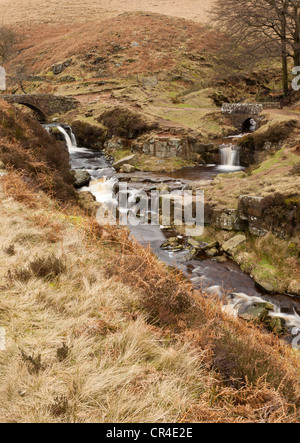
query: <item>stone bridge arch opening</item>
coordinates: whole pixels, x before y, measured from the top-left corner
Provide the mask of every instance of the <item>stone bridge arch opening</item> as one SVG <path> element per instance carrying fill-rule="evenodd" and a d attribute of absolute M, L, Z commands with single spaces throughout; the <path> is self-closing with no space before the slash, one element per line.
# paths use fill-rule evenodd
<path fill-rule="evenodd" d="M 257 127 L 257 126 L 259 122 L 253 117 L 249 117 L 242 123 L 241 128 L 242 132 L 254 132 Z"/>
<path fill-rule="evenodd" d="M 24 106 L 32 111 L 36 117 L 41 123 L 45 123 L 47 120 L 46 112 L 39 107 L 30 103 L 24 102 L 25 103 L 19 102 L 15 104 L 17 105 Z"/>
<path fill-rule="evenodd" d="M 232 126 L 236 127 L 239 131 L 244 132 L 248 132 L 251 130 L 255 130 L 261 121 L 261 113 L 264 108 L 262 104 L 254 103 L 224 103 L 222 107 L 222 114 L 227 115 L 231 122 Z"/>

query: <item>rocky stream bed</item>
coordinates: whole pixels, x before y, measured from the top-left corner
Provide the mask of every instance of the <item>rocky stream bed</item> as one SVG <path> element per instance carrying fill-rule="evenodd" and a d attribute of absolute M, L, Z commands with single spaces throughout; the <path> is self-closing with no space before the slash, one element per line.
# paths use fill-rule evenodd
<path fill-rule="evenodd" d="M 245 274 L 233 260 L 233 250 L 247 239 L 242 232 L 223 242 L 205 243 L 179 233 L 171 226 L 152 225 L 145 221 L 135 226 L 129 226 L 132 236 L 142 244 L 151 248 L 161 261 L 170 266 L 176 266 L 190 279 L 195 287 L 202 289 L 212 297 L 222 298 L 224 302 L 223 309 L 231 315 L 238 316 L 246 320 L 263 324 L 269 330 L 279 335 L 288 336 L 290 340 L 300 332 L 300 300 L 295 296 L 271 293 L 266 286 L 258 285 L 250 275 Z M 210 183 L 213 176 L 222 172 L 230 172 L 244 169 L 234 165 L 224 168 L 214 164 L 197 166 L 170 173 L 157 173 L 139 172 L 129 168 L 133 155 L 112 166 L 112 159 L 107 157 L 100 151 L 78 147 L 73 132 L 58 126 L 66 141 L 70 153 L 71 165 L 76 175 L 76 186 L 79 190 L 81 203 L 92 212 L 102 205 L 115 201 L 122 181 L 128 183 L 128 191 L 129 201 L 135 202 L 141 192 L 149 194 L 153 191 L 169 193 L 193 188 L 193 182 L 202 183 L 204 188 Z M 239 218 L 236 210 L 227 210 L 221 213 L 212 213 L 206 207 L 205 223 L 214 223 L 215 227 L 239 231 L 243 224 L 248 224 L 249 231 L 259 235 L 258 229 L 265 229 L 260 226 L 260 200 L 250 201 L 247 196 L 240 198 Z M 257 211 L 253 214 L 253 208 Z"/>

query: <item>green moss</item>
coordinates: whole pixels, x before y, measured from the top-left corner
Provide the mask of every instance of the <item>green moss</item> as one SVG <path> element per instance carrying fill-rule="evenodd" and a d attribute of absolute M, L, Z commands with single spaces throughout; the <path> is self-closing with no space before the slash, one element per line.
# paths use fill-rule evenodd
<path fill-rule="evenodd" d="M 287 206 L 292 206 L 290 205 L 295 206 L 293 205 L 299 206 L 300 204 L 300 195 L 295 195 L 297 196 L 290 197 L 284 200 L 284 204 Z"/>
<path fill-rule="evenodd" d="M 125 149 L 118 149 L 120 150 L 113 151 L 113 153 L 112 154 L 116 162 L 132 154 L 131 150 Z"/>
<path fill-rule="evenodd" d="M 278 151 L 270 158 L 265 161 L 256 169 L 252 172 L 252 175 L 255 175 L 266 171 L 274 167 L 282 158 L 284 154 L 285 149 L 283 147 L 282 149 Z"/>
<path fill-rule="evenodd" d="M 238 141 L 238 145 L 243 148 L 254 150 L 255 148 L 255 143 L 254 139 L 252 135 L 248 135 L 242 138 Z"/>

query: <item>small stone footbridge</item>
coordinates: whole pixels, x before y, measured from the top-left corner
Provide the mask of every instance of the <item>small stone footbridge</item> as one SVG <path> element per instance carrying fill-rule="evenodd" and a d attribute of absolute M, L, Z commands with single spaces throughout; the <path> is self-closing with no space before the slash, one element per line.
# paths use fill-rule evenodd
<path fill-rule="evenodd" d="M 222 106 L 222 113 L 228 116 L 231 121 L 232 126 L 236 127 L 240 132 L 245 132 L 249 130 L 251 126 L 251 120 L 254 120 L 257 126 L 261 121 L 262 117 L 261 116 L 262 111 L 266 109 L 280 109 L 280 103 L 272 102 L 267 102 L 265 103 L 224 103 Z"/>
<path fill-rule="evenodd" d="M 42 122 L 45 122 L 53 115 L 65 113 L 78 107 L 80 103 L 75 99 L 71 97 L 59 96 L 54 95 L 50 94 L 23 94 L 21 95 L 1 95 L 0 98 L 6 101 L 11 104 L 16 104 L 25 106 L 29 108 L 35 112 L 38 119 Z"/>

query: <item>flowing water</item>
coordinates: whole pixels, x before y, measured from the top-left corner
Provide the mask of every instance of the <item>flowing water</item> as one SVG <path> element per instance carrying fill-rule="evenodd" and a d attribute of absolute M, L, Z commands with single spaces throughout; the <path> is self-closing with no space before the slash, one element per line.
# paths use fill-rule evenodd
<path fill-rule="evenodd" d="M 183 273 L 189 277 L 196 288 L 202 288 L 211 295 L 221 297 L 228 293 L 232 294 L 230 302 L 224 306 L 224 310 L 235 316 L 242 312 L 249 306 L 257 302 L 271 302 L 274 306 L 273 316 L 283 318 L 291 332 L 295 335 L 300 334 L 300 301 L 287 295 L 271 295 L 264 293 L 258 289 L 253 279 L 241 271 L 238 265 L 231 261 L 220 263 L 208 258 L 204 253 L 201 260 L 192 258 L 190 250 L 186 248 L 177 252 L 170 250 L 164 250 L 160 247 L 168 238 L 177 236 L 180 242 L 186 245 L 188 239 L 178 235 L 175 231 L 165 230 L 162 226 L 150 225 L 148 223 L 130 227 L 132 237 L 145 246 L 150 245 L 160 260 L 169 265 L 181 269 Z M 81 189 L 90 191 L 95 197 L 98 202 L 117 205 L 117 200 L 114 191 L 118 182 L 118 175 L 102 152 L 78 147 L 73 133 L 70 127 L 54 124 L 45 126 L 47 130 L 54 126 L 59 130 L 64 137 L 69 150 L 72 170 L 86 170 L 92 175 L 92 180 L 88 188 Z M 141 190 L 154 188 L 163 181 L 178 189 L 183 189 L 186 185 L 184 180 L 208 180 L 215 174 L 224 171 L 229 172 L 244 169 L 239 166 L 239 159 L 238 152 L 233 144 L 219 145 L 223 165 L 211 165 L 188 168 L 169 174 L 155 174 L 145 173 L 139 176 L 134 184 L 130 184 L 129 195 L 129 201 L 135 202 Z"/>
<path fill-rule="evenodd" d="M 83 170 L 89 172 L 93 179 L 96 179 L 104 177 L 110 177 L 114 175 L 115 171 L 111 164 L 107 159 L 103 152 L 77 146 L 76 138 L 72 130 L 72 128 L 66 125 L 63 125 L 56 123 L 43 125 L 48 132 L 54 128 L 60 132 L 64 138 L 70 154 L 70 162 L 72 170 Z"/>
<path fill-rule="evenodd" d="M 221 162 L 221 166 L 224 169 L 232 170 L 237 169 L 241 169 L 240 164 L 239 147 L 236 145 L 229 143 L 231 144 L 222 144 L 219 149 L 220 149 Z"/>

